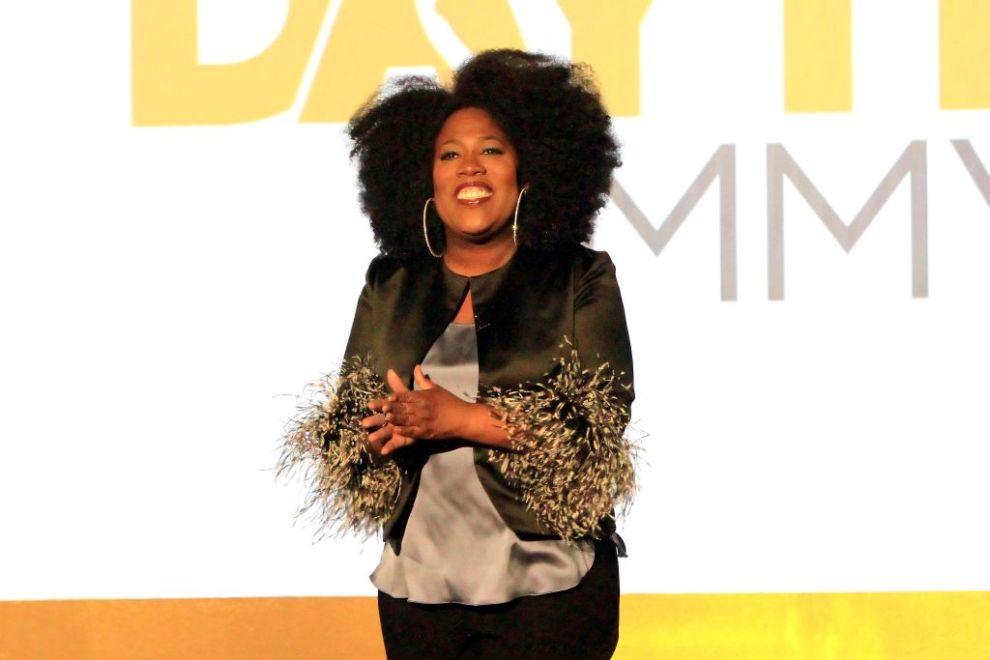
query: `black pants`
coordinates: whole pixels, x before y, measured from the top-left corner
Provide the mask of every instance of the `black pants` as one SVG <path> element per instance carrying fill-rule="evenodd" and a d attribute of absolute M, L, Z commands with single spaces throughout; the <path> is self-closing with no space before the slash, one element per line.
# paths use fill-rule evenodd
<path fill-rule="evenodd" d="M 616 552 L 613 544 L 608 540 L 597 543 L 594 564 L 579 585 L 567 591 L 543 595 L 522 597 L 505 604 L 478 606 L 454 604 L 425 605 L 413 603 L 379 592 L 378 603 L 381 624 L 388 660 L 406 660 L 503 659 L 520 660 L 587 659 L 591 660 L 611 658 L 618 642 L 619 582 Z"/>

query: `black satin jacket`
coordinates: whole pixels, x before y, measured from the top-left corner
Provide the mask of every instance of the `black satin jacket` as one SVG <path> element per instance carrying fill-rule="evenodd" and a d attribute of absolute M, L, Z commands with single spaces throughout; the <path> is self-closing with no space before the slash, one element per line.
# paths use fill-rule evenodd
<path fill-rule="evenodd" d="M 606 253 L 579 246 L 549 253 L 520 247 L 507 264 L 483 275 L 467 277 L 452 273 L 439 258 L 424 257 L 402 262 L 387 256 L 378 256 L 370 263 L 344 357 L 370 358 L 370 366 L 382 379 L 390 367 L 411 385 L 413 369 L 454 318 L 469 288 L 472 294 L 479 356 L 479 392 L 492 387 L 513 388 L 542 381 L 554 367 L 568 340 L 578 352 L 583 364 L 591 369 L 605 362 L 623 379 L 628 406 L 632 402 L 633 365 L 625 317 L 614 266 Z M 549 538 L 555 535 L 542 526 L 489 459 L 491 448 L 479 446 L 473 451 L 479 480 L 507 525 L 523 538 Z M 400 538 L 416 490 L 420 469 L 429 455 L 416 444 L 399 452 L 404 470 L 398 501 L 384 528 L 384 538 Z M 610 519 L 601 523 L 606 535 L 615 530 Z"/>

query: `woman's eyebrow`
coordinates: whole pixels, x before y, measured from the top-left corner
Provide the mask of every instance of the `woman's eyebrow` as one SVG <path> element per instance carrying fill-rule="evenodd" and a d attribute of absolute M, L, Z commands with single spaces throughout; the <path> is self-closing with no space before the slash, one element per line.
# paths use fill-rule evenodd
<path fill-rule="evenodd" d="M 504 138 L 496 135 L 485 135 L 487 136 L 482 136 L 478 139 L 482 141 L 489 140 L 493 140 L 501 142 L 505 142 Z M 440 147 L 450 144 L 460 144 L 462 141 L 456 138 L 452 138 L 439 144 Z"/>

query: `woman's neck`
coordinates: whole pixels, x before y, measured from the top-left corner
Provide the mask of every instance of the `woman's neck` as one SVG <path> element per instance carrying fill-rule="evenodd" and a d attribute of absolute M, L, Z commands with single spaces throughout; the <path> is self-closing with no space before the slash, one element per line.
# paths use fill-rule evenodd
<path fill-rule="evenodd" d="M 474 243 L 458 241 L 448 241 L 443 258 L 446 265 L 451 271 L 464 276 L 477 276 L 494 270 L 506 264 L 512 257 L 516 250 L 516 245 L 509 237 L 508 240 L 501 240 L 482 243 Z"/>

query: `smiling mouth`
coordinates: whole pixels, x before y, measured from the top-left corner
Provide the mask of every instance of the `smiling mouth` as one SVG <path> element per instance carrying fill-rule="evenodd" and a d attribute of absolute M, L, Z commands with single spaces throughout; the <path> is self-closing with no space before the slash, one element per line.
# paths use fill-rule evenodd
<path fill-rule="evenodd" d="M 479 203 L 493 196 L 493 190 L 487 186 L 477 185 L 467 185 L 459 187 L 456 191 L 456 199 L 461 202 L 468 203 Z"/>

